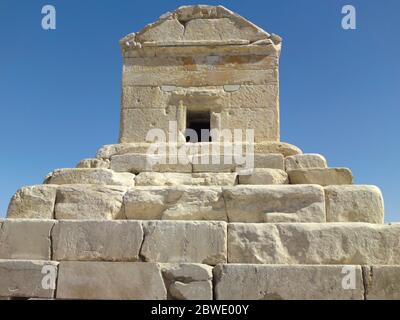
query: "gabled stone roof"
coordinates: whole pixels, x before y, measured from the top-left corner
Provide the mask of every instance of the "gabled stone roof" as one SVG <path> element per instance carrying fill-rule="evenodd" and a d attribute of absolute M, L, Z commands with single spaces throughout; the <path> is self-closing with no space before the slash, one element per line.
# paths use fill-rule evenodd
<path fill-rule="evenodd" d="M 143 29 L 136 33 L 129 34 L 121 40 L 121 46 L 125 47 L 128 46 L 140 47 L 145 46 L 176 46 L 199 45 L 225 45 L 267 44 L 277 44 L 282 41 L 278 36 L 270 34 L 239 15 L 221 6 L 196 5 L 194 6 L 182 6 L 173 12 L 169 12 L 163 15 L 155 22 L 147 25 Z"/>

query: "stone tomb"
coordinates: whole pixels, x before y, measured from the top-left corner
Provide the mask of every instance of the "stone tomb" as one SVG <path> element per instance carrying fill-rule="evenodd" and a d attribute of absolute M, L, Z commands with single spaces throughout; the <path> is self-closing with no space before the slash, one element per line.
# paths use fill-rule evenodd
<path fill-rule="evenodd" d="M 120 41 L 123 59 L 120 143 L 101 147 L 95 157 L 81 160 L 75 168 L 57 169 L 48 174 L 41 185 L 26 186 L 17 191 L 10 201 L 6 219 L 0 221 L 0 298 L 85 299 L 400 299 L 400 224 L 384 225 L 384 206 L 381 191 L 375 186 L 353 184 L 353 174 L 348 168 L 330 168 L 322 154 L 305 154 L 296 146 L 279 140 L 279 85 L 278 70 L 282 38 L 265 31 L 238 15 L 221 6 L 185 6 L 163 16 L 137 33 L 127 35 Z M 240 162 L 201 163 L 199 158 L 227 155 L 226 141 L 204 135 L 196 144 L 185 140 L 189 128 L 198 133 L 203 129 L 254 129 L 254 141 L 236 140 L 230 145 L 250 150 L 254 167 L 246 171 Z M 147 136 L 150 129 L 167 130 L 175 122 L 177 138 L 158 142 L 165 152 L 182 147 L 188 150 L 176 163 L 161 162 L 163 154 L 148 154 L 152 143 Z"/>

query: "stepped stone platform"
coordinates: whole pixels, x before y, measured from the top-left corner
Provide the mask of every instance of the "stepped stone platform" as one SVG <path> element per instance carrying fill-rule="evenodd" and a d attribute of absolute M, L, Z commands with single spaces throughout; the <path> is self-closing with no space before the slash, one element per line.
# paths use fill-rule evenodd
<path fill-rule="evenodd" d="M 43 178 L 43 184 L 21 187 L 10 200 L 6 219 L 0 220 L 0 299 L 153 299 L 157 300 L 292 299 L 400 299 L 400 224 L 384 224 L 384 203 L 380 188 L 370 185 L 356 185 L 350 168 L 329 167 L 324 155 L 304 152 L 298 147 L 280 141 L 278 69 L 282 38 L 263 30 L 222 6 L 185 6 L 163 16 L 137 33 L 126 36 L 120 41 L 124 62 L 122 88 L 120 143 L 102 146 L 93 158 L 82 159 L 74 168 L 56 169 Z M 199 141 L 186 141 L 187 132 L 196 132 L 200 129 L 221 130 L 254 129 L 252 141 L 244 138 L 228 142 L 210 135 Z M 148 133 L 153 129 L 167 132 L 165 141 L 149 141 Z M 176 141 L 168 133 L 172 120 L 176 126 Z"/>

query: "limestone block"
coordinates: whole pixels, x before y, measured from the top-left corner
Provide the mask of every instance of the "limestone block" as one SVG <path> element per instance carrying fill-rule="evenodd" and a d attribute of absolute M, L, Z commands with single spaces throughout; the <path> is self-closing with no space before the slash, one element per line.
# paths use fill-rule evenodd
<path fill-rule="evenodd" d="M 327 168 L 327 162 L 325 158 L 321 155 L 319 154 L 301 154 L 299 155 L 290 156 L 286 158 L 285 159 L 285 163 L 286 171 L 295 170 L 295 169 L 316 168 Z"/>
<path fill-rule="evenodd" d="M 230 187 L 223 187 L 223 194 L 226 206 L 229 222 L 325 222 L 325 204 L 324 193 L 322 187 L 313 185 L 301 186 L 281 185 L 261 186 L 239 186 Z"/>
<path fill-rule="evenodd" d="M 13 220 L 3 220 L 0 231 L 0 259 L 34 260 L 51 260 L 51 244 L 50 233 L 55 221 L 53 220 Z"/>
<path fill-rule="evenodd" d="M 176 172 L 185 173 L 185 172 L 192 173 L 192 166 L 188 157 L 183 157 L 177 156 L 174 163 L 170 161 L 169 156 L 161 155 L 135 154 L 127 154 L 115 155 L 111 157 L 111 169 L 118 172 L 131 172 L 135 173 L 146 172 Z"/>
<path fill-rule="evenodd" d="M 400 266 L 382 266 L 372 266 L 370 267 L 364 266 L 364 273 L 366 276 L 366 300 L 400 300 Z"/>
<path fill-rule="evenodd" d="M 162 269 L 164 277 L 169 281 L 178 281 L 186 283 L 192 282 L 212 280 L 212 273 L 213 267 L 204 264 L 190 263 L 181 263 L 179 264 L 163 264 Z"/>
<path fill-rule="evenodd" d="M 167 296 L 159 265 L 154 263 L 130 262 L 66 262 L 60 262 L 59 271 L 57 293 L 57 299 L 90 299 L 131 300 L 164 300 Z"/>
<path fill-rule="evenodd" d="M 90 168 L 72 168 L 74 169 L 67 168 L 69 169 L 59 169 L 52 172 L 45 178 L 45 183 L 50 184 L 58 185 L 69 184 L 85 184 L 108 185 L 112 185 L 134 187 L 135 178 L 134 174 L 129 173 L 125 172 L 121 173 L 109 169 L 99 168 L 92 169 Z"/>
<path fill-rule="evenodd" d="M 340 265 L 335 266 L 323 265 L 268 265 L 236 264 L 217 265 L 214 270 L 215 292 L 217 300 L 319 300 L 323 299 L 332 300 L 363 300 L 364 296 L 362 273 L 360 266 L 354 266 L 355 274 L 355 289 L 344 289 L 342 285 L 343 277 L 346 276 L 342 272 L 344 266 Z"/>
<path fill-rule="evenodd" d="M 276 67 L 271 69 L 261 70 L 218 70 L 212 69 L 196 71 L 181 71 L 171 72 L 170 70 L 147 72 L 124 72 L 122 81 L 124 86 L 154 86 L 171 85 L 183 87 L 216 86 L 222 86 L 228 84 L 264 85 L 277 83 L 278 72 Z"/>
<path fill-rule="evenodd" d="M 284 170 L 284 158 L 282 154 L 276 153 L 277 154 L 273 153 L 269 154 L 251 154 L 254 160 L 253 161 L 253 167 L 256 168 L 264 168 L 277 169 Z M 240 173 L 241 170 L 247 170 L 245 164 L 237 164 L 236 167 L 236 171 Z"/>
<path fill-rule="evenodd" d="M 194 19 L 187 22 L 185 26 L 184 40 L 201 40 L 205 39 L 210 40 L 237 39 L 244 39 L 252 41 L 269 38 L 269 34 L 244 20 L 240 24 L 239 20 L 230 18 L 221 18 L 219 19 Z"/>
<path fill-rule="evenodd" d="M 250 136 L 243 129 L 254 129 L 254 142 L 271 141 L 279 141 L 279 116 L 277 111 L 275 110 L 263 108 L 251 108 L 244 107 L 240 108 L 232 108 L 221 110 L 221 129 L 227 129 L 232 130 L 232 136 L 235 129 L 241 129 L 242 133 L 242 141 L 246 141 L 246 137 Z"/>
<path fill-rule="evenodd" d="M 151 59 L 140 57 L 124 58 L 124 72 L 131 73 L 151 73 L 157 72 L 161 73 L 172 72 L 199 71 L 216 70 L 220 71 L 233 70 L 260 70 L 273 69 L 278 67 L 278 55 L 233 55 L 223 56 L 212 54 L 200 54 L 202 55 L 184 56 L 172 56 L 156 57 Z M 264 89 L 270 86 L 275 88 L 275 97 L 277 97 L 277 85 L 263 85 Z M 257 91 L 261 94 L 266 95 L 266 89 Z M 261 105 L 265 105 L 265 101 L 259 98 Z M 171 91 L 175 91 L 177 87 L 173 86 Z M 256 100 L 253 96 L 248 102 Z M 227 90 L 224 84 L 224 90 L 229 92 L 231 90 Z M 240 88 L 233 87 L 235 90 Z M 162 107 L 162 104 L 157 105 Z"/>
<path fill-rule="evenodd" d="M 169 221 L 152 221 L 150 222 L 144 222 L 143 226 L 145 234 L 144 241 L 142 246 L 141 255 L 146 261 L 152 261 L 172 263 L 181 263 L 185 262 L 209 264 L 214 265 L 226 261 L 227 250 L 226 243 L 226 223 L 222 222 L 205 222 L 195 221 L 191 222 Z"/>
<path fill-rule="evenodd" d="M 155 129 L 162 130 L 168 139 L 169 125 L 169 121 L 177 121 L 176 106 L 169 106 L 166 108 L 151 108 L 145 109 L 141 108 L 133 109 L 122 109 L 121 112 L 120 135 L 120 142 L 144 142 L 150 129 Z"/>
<path fill-rule="evenodd" d="M 239 175 L 239 184 L 256 185 L 284 184 L 288 184 L 288 176 L 286 172 L 282 170 L 278 169 L 260 168 L 256 168 L 248 175 L 244 174 Z"/>
<path fill-rule="evenodd" d="M 225 186 L 229 185 L 232 186 L 236 184 L 237 173 L 179 173 L 167 172 L 163 173 L 155 172 L 143 172 L 136 176 L 136 180 L 135 182 L 136 186 L 172 186 L 181 185 L 204 186 Z"/>
<path fill-rule="evenodd" d="M 156 86 L 151 87 L 151 86 L 146 87 L 140 86 L 122 86 L 122 109 L 145 108 L 159 108 L 166 107 L 170 99 L 170 94 L 163 91 L 160 87 Z"/>
<path fill-rule="evenodd" d="M 79 168 L 102 168 L 109 169 L 110 164 L 108 159 L 100 159 L 94 158 L 90 158 L 88 159 L 84 159 L 79 162 L 76 167 Z"/>
<path fill-rule="evenodd" d="M 193 19 L 215 19 L 219 18 L 228 17 L 232 15 L 230 11 L 222 6 L 198 5 L 192 5 L 188 6 L 181 6 L 175 11 L 179 20 L 179 21 L 186 22 Z"/>
<path fill-rule="evenodd" d="M 323 186 L 332 185 L 336 185 L 353 184 L 353 177 L 352 173 L 349 169 L 345 168 L 308 168 L 306 169 L 300 169 L 292 170 L 288 172 L 291 185 L 292 184 L 318 184 Z"/>
<path fill-rule="evenodd" d="M 57 186 L 45 185 L 37 185 L 31 186 L 23 187 L 14 194 L 10 202 L 7 213 L 7 218 L 29 219 L 33 218 L 40 219 L 53 219 L 54 206 L 55 202 Z"/>
<path fill-rule="evenodd" d="M 258 108 L 262 107 L 266 108 L 270 108 L 273 110 L 278 110 L 279 106 L 279 91 L 278 84 L 268 84 L 264 85 L 241 85 L 239 90 L 235 91 L 230 94 L 230 108 L 241 108 L 245 107 L 250 108 Z"/>
<path fill-rule="evenodd" d="M 302 150 L 296 146 L 288 143 L 275 141 L 263 141 L 254 144 L 254 152 L 258 154 L 275 153 L 279 153 L 283 155 L 285 157 L 292 155 L 298 154 L 302 154 Z"/>
<path fill-rule="evenodd" d="M 136 41 L 142 42 L 147 41 L 164 41 L 182 39 L 185 29 L 183 25 L 176 19 L 163 19 L 151 24 L 147 25 L 146 27 L 136 34 Z"/>
<path fill-rule="evenodd" d="M 79 220 L 86 219 L 104 219 L 108 220 L 115 219 L 124 218 L 122 204 L 123 197 L 128 187 L 120 186 L 106 186 L 84 185 L 61 185 L 57 192 L 57 199 L 55 207 L 55 218 L 59 220 L 62 219 L 75 219 Z"/>
<path fill-rule="evenodd" d="M 211 300 L 213 295 L 212 286 L 212 267 L 207 265 L 183 263 L 181 264 L 163 264 L 162 269 L 165 283 L 168 290 L 168 295 L 170 299 L 187 300 Z"/>
<path fill-rule="evenodd" d="M 384 217 L 384 206 L 382 194 L 379 188 L 374 186 L 360 185 L 344 185 L 340 186 L 328 186 L 324 188 L 325 191 L 327 222 L 358 222 L 383 223 Z"/>
<path fill-rule="evenodd" d="M 239 146 L 244 150 L 248 150 L 253 149 L 255 154 L 281 154 L 286 157 L 288 156 L 302 153 L 301 149 L 291 144 L 283 142 L 264 141 L 250 145 L 245 143 L 236 143 L 235 145 Z M 97 152 L 97 158 L 104 159 L 110 159 L 113 155 L 136 154 L 146 154 L 149 150 L 151 144 L 147 142 L 133 142 L 129 143 L 123 143 L 107 145 L 102 146 Z M 213 146 L 220 149 L 220 154 L 224 154 L 224 149 L 227 147 L 232 150 L 233 145 L 225 144 L 212 142 L 210 143 L 199 143 L 199 145 L 204 146 L 208 145 L 208 151 Z M 169 153 L 171 148 L 177 148 L 184 146 L 190 149 L 192 144 L 188 143 L 177 144 L 169 143 L 164 144 L 160 143 L 160 148 L 165 148 Z"/>
<path fill-rule="evenodd" d="M 127 219 L 137 219 L 150 220 L 154 219 L 173 220 L 215 220 L 226 221 L 225 203 L 222 197 L 222 191 L 220 187 L 183 186 L 151 187 L 137 187 L 128 191 L 124 198 L 124 212 Z"/>
<path fill-rule="evenodd" d="M 211 172 L 215 173 L 222 172 L 234 172 L 236 167 L 235 163 L 235 159 L 230 155 L 225 156 L 221 155 L 203 154 L 205 155 L 196 155 L 192 157 L 192 162 L 193 172 Z"/>
<path fill-rule="evenodd" d="M 49 299 L 54 297 L 55 287 L 51 288 L 55 283 L 45 283 L 50 285 L 50 288 L 44 288 L 42 284 L 44 276 L 50 272 L 54 275 L 55 280 L 57 277 L 57 270 L 58 262 L 46 261 L 12 260 L 0 260 L 0 297 L 25 298 L 38 298 Z M 42 271 L 43 269 L 45 272 L 43 275 Z"/>
<path fill-rule="evenodd" d="M 136 221 L 67 221 L 65 220 L 58 223 L 54 228 L 52 233 L 53 245 L 53 260 L 62 261 L 68 260 L 73 261 L 139 261 L 139 252 L 143 238 L 143 230 L 140 222 Z"/>
<path fill-rule="evenodd" d="M 228 224 L 228 262 L 233 263 L 289 264 L 348 264 L 371 265 L 378 264 L 395 265 L 400 263 L 400 225 L 381 225 L 361 223 L 294 223 L 272 224 Z"/>
<path fill-rule="evenodd" d="M 173 298 L 180 300 L 212 300 L 213 298 L 212 281 L 200 281 L 196 282 L 184 283 L 177 281 L 171 284 L 169 288 L 169 292 Z"/>

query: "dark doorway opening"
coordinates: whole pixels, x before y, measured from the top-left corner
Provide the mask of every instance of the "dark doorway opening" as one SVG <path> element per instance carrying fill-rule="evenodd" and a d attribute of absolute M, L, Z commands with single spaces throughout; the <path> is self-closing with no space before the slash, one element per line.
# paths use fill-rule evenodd
<path fill-rule="evenodd" d="M 187 114 L 186 125 L 187 123 L 187 129 L 191 129 L 195 131 L 197 135 L 198 142 L 211 142 L 210 129 L 210 111 L 188 111 Z M 189 142 L 190 140 L 189 131 L 186 134 L 186 141 Z"/>

